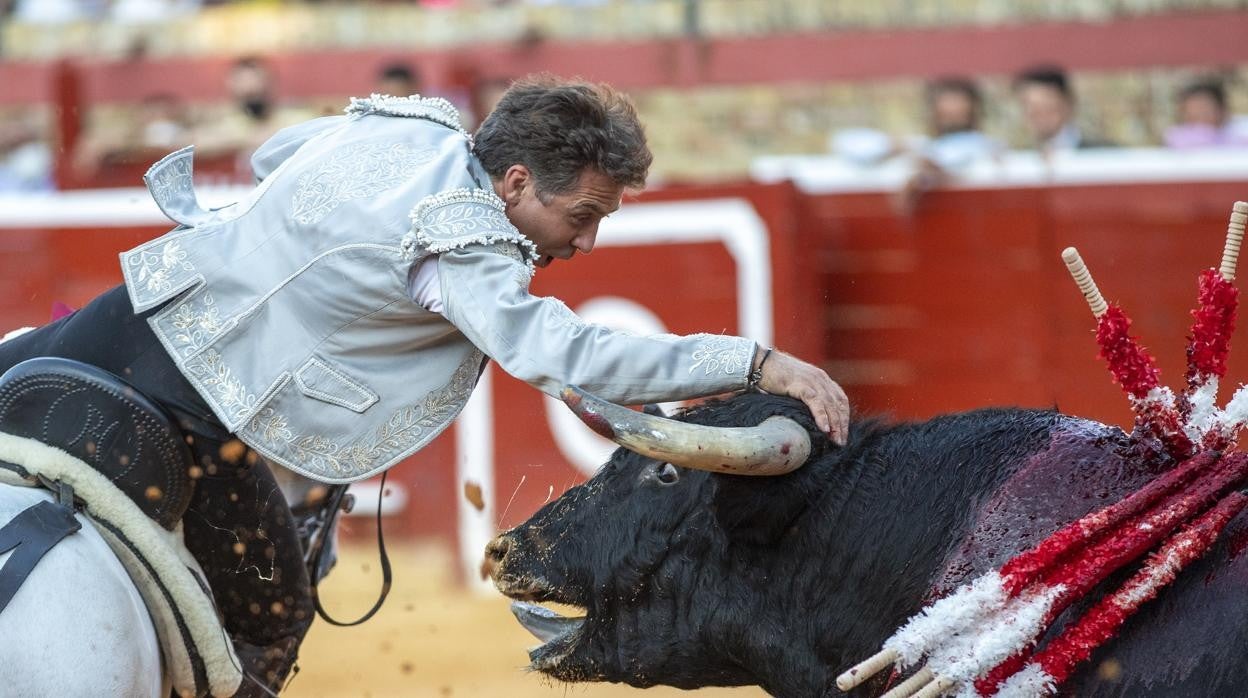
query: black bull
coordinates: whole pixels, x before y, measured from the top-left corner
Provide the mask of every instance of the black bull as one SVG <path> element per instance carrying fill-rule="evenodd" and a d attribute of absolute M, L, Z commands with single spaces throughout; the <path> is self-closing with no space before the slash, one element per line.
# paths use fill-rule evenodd
<path fill-rule="evenodd" d="M 1068 521 L 1111 502 L 1173 464 L 1154 447 L 1128 437 L 1119 429 L 1049 411 L 988 409 L 906 424 L 856 423 L 844 449 L 828 443 L 794 401 L 762 395 L 745 395 L 692 410 L 680 419 L 717 426 L 753 425 L 774 414 L 789 416 L 809 428 L 815 446 L 807 465 L 784 477 L 750 478 L 677 468 L 619 449 L 590 481 L 571 490 L 489 545 L 485 566 L 502 592 L 518 600 L 569 604 L 585 609 L 583 621 L 541 616 L 543 609 L 519 604 L 516 615 L 547 642 L 530 653 L 533 667 L 563 681 L 618 681 L 640 687 L 663 684 L 686 688 L 756 684 L 779 696 L 839 695 L 834 676 L 874 652 L 893 631 L 933 597 L 1004 562 Z M 1064 696 L 1232 696 L 1248 692 L 1248 556 L 1237 555 L 1248 537 L 1248 515 L 1232 521 L 1213 550 L 1146 606 L 1062 688 Z M 877 695 L 888 671 L 854 693 Z M 1093 592 L 1093 597 L 1125 578 L 1122 572 Z M 1058 621 L 1059 626 L 1084 607 L 1077 605 Z"/>

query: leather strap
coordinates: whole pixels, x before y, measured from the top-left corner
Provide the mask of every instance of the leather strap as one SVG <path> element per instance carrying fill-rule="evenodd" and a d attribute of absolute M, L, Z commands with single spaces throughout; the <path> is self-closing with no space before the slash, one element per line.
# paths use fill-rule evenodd
<path fill-rule="evenodd" d="M 21 512 L 0 530 L 0 553 L 14 551 L 0 570 L 0 613 L 6 607 L 22 584 L 43 556 L 62 539 L 80 529 L 81 525 L 70 506 L 49 501 L 42 501 Z"/>
<path fill-rule="evenodd" d="M 358 625 L 370 619 L 382 606 L 390 591 L 392 583 L 392 569 L 385 547 L 382 525 L 381 508 L 381 500 L 385 492 L 385 482 L 387 473 L 383 473 L 380 481 L 376 519 L 380 564 L 383 576 L 382 588 L 375 604 L 362 616 L 354 621 L 347 622 L 334 619 L 322 607 L 319 597 L 319 580 L 324 576 L 321 568 L 326 547 L 326 541 L 334 532 L 334 523 L 342 508 L 342 501 L 348 489 L 346 485 L 336 486 L 329 498 L 324 521 L 308 551 L 309 571 L 311 578 L 312 599 L 318 615 L 328 623 L 341 627 L 346 627 Z"/>

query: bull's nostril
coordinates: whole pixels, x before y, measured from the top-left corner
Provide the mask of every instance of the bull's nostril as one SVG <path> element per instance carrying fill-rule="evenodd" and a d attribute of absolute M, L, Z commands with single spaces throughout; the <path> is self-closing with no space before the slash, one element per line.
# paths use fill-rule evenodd
<path fill-rule="evenodd" d="M 503 536 L 499 536 L 487 544 L 480 572 L 482 579 L 492 578 L 499 573 L 501 565 L 510 547 L 510 540 Z"/>
<path fill-rule="evenodd" d="M 499 536 L 486 545 L 486 557 L 496 562 L 501 562 L 505 557 L 510 547 L 510 540 L 504 536 Z"/>

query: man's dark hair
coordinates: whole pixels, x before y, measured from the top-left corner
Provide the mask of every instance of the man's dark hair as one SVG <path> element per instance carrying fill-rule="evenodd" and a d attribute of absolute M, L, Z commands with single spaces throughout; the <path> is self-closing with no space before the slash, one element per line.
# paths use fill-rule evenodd
<path fill-rule="evenodd" d="M 1205 96 L 1212 100 L 1220 111 L 1226 112 L 1227 107 L 1227 101 L 1225 89 L 1221 82 L 1211 79 L 1205 79 L 1187 85 L 1179 92 L 1178 97 L 1180 102 L 1196 96 Z"/>
<path fill-rule="evenodd" d="M 926 87 L 926 96 L 929 101 L 933 100 L 938 95 L 949 92 L 961 94 L 977 106 L 982 105 L 982 95 L 974 81 L 969 78 L 957 76 L 947 76 L 932 80 Z"/>
<path fill-rule="evenodd" d="M 231 70 L 254 69 L 267 72 L 271 69 L 267 61 L 262 57 L 258 55 L 245 55 L 235 59 L 231 65 Z"/>
<path fill-rule="evenodd" d="M 378 74 L 378 79 L 383 80 L 398 80 L 415 83 L 417 76 L 413 68 L 406 64 L 397 62 L 387 64 L 381 67 Z"/>
<path fill-rule="evenodd" d="M 519 79 L 507 90 L 475 133 L 475 152 L 491 178 L 500 179 L 512 165 L 523 164 L 533 173 L 538 194 L 548 196 L 570 191 L 586 167 L 600 172 L 619 185 L 636 189 L 643 186 L 652 157 L 634 107 L 627 97 L 606 85 L 575 81 L 563 81 L 548 74 Z"/>
<path fill-rule="evenodd" d="M 1041 85 L 1053 88 L 1061 94 L 1068 100 L 1073 101 L 1074 95 L 1065 70 L 1059 66 L 1053 65 L 1041 65 L 1029 68 L 1020 72 L 1014 79 L 1014 88 L 1019 89 L 1031 84 Z"/>

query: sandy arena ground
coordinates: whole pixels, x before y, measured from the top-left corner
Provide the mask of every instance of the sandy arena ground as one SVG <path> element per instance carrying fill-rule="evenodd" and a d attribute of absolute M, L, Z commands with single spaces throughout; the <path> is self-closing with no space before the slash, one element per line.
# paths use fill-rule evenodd
<path fill-rule="evenodd" d="M 605 684 L 562 685 L 526 671 L 527 649 L 537 641 L 516 623 L 502 595 L 477 595 L 454 586 L 450 552 L 433 545 L 408 544 L 389 545 L 395 580 L 391 594 L 379 614 L 361 626 L 340 629 L 317 619 L 301 651 L 299 672 L 283 694 L 284 698 L 439 698 L 450 697 L 551 698 L 607 697 L 666 698 L 691 694 L 700 698 L 740 698 L 766 695 L 757 688 L 707 689 L 691 693 L 663 687 L 642 691 L 624 686 Z M 371 545 L 357 545 L 341 550 L 339 564 L 322 587 L 321 596 L 326 609 L 337 618 L 354 619 L 372 604 L 381 585 L 376 549 Z"/>

